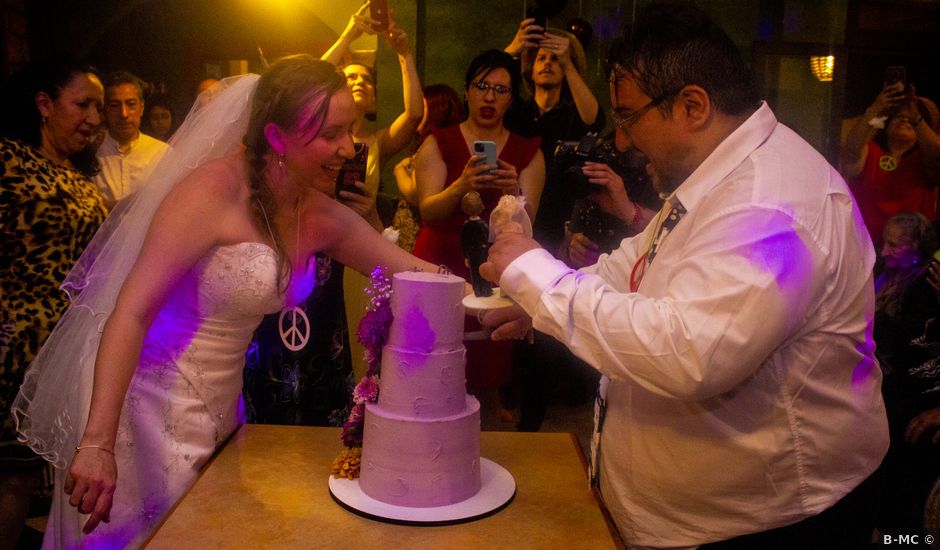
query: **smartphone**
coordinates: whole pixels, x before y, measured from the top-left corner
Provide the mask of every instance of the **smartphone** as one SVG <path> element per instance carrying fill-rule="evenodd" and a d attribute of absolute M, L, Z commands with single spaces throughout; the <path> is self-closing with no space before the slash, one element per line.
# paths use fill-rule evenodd
<path fill-rule="evenodd" d="M 368 153 L 368 146 L 364 143 L 355 143 L 355 152 L 353 157 L 345 161 L 337 177 L 334 194 L 337 199 L 342 198 L 338 195 L 340 191 L 347 191 L 361 195 L 365 192 L 354 184 L 357 181 L 365 181 Z"/>
<path fill-rule="evenodd" d="M 378 21 L 378 25 L 373 28 L 377 31 L 386 31 L 389 27 L 389 18 L 387 0 L 370 0 L 370 17 L 374 20 Z"/>
<path fill-rule="evenodd" d="M 534 20 L 533 24 L 540 26 L 543 29 L 542 34 L 544 34 L 544 30 L 547 25 L 547 17 L 544 9 L 540 6 L 532 6 L 526 10 L 526 18 L 533 18 Z"/>
<path fill-rule="evenodd" d="M 897 65 L 895 66 L 888 66 L 885 71 L 885 79 L 884 77 L 885 87 L 899 82 L 903 83 L 906 89 L 907 80 L 906 67 L 904 66 Z"/>
<path fill-rule="evenodd" d="M 498 166 L 496 148 L 496 143 L 493 141 L 475 141 L 473 147 L 474 155 L 485 157 L 481 162 L 484 164 L 496 167 Z M 484 172 L 488 174 L 492 172 L 488 170 L 489 171 Z"/>

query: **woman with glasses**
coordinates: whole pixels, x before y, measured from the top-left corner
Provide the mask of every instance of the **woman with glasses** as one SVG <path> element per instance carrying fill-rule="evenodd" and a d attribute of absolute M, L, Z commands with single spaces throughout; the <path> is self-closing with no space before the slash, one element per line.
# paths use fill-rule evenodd
<path fill-rule="evenodd" d="M 503 117 L 514 99 L 520 84 L 518 67 L 510 55 L 499 50 L 487 50 L 472 60 L 465 77 L 465 95 L 467 117 L 461 124 L 445 128 L 435 128 L 419 149 L 415 159 L 415 172 L 422 226 L 412 252 L 418 257 L 447 267 L 454 273 L 470 280 L 460 245 L 460 229 L 468 217 L 460 209 L 461 198 L 471 191 L 479 192 L 485 205 L 481 217 L 486 221 L 502 194 L 524 195 L 529 216 L 534 220 L 544 182 L 544 160 L 539 148 L 540 138 L 523 138 L 504 128 Z M 467 383 L 473 390 L 492 389 L 509 379 L 509 343 L 467 342 Z M 481 164 L 484 157 L 472 154 L 475 141 L 491 141 L 496 143 L 497 166 Z M 467 330 L 478 330 L 478 326 L 468 326 Z M 482 369 L 485 353 L 486 369 Z"/>

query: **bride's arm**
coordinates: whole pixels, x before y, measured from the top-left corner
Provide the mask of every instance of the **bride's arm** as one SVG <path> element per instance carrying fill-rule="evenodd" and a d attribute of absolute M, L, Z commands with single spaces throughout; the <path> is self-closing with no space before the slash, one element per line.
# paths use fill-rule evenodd
<path fill-rule="evenodd" d="M 127 277 L 118 296 L 114 310 L 105 326 L 95 364 L 93 390 L 87 424 L 79 445 L 86 448 L 76 453 L 71 463 L 65 485 L 65 492 L 71 495 L 69 503 L 92 515 L 83 528 L 87 534 L 102 520 L 108 518 L 116 482 L 117 472 L 113 454 L 120 415 L 126 391 L 137 365 L 143 341 L 147 331 L 169 295 L 182 276 L 213 246 L 224 240 L 221 228 L 227 227 L 232 206 L 223 198 L 231 195 L 231 189 L 218 172 L 204 171 L 198 176 L 192 176 L 176 185 L 156 211 L 139 256 Z"/>
<path fill-rule="evenodd" d="M 390 274 L 417 268 L 423 271 L 436 272 L 439 267 L 414 256 L 384 238 L 352 211 L 332 201 L 322 201 L 316 211 L 307 212 L 308 220 L 303 230 L 309 240 L 317 243 L 316 248 L 345 265 L 367 276 L 377 266 L 387 266 Z"/>

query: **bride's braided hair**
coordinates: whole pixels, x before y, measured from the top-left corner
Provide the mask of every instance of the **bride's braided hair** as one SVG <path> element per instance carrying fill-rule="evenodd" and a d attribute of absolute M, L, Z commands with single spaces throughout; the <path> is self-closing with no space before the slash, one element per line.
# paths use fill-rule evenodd
<path fill-rule="evenodd" d="M 316 137 L 327 115 L 330 100 L 337 91 L 345 89 L 345 80 L 334 65 L 305 54 L 286 57 L 272 64 L 261 76 L 252 100 L 250 119 L 244 139 L 253 220 L 260 231 L 266 233 L 270 225 L 279 259 L 281 278 L 285 285 L 290 281 L 290 260 L 276 221 L 277 205 L 272 191 L 266 179 L 268 163 L 276 162 L 275 154 L 264 133 L 264 127 L 269 123 L 274 123 L 285 131 L 310 136 L 310 141 Z"/>

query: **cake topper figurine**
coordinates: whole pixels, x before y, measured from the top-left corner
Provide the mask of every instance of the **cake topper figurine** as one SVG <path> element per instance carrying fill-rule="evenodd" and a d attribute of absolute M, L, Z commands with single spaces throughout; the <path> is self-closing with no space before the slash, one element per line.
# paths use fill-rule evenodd
<path fill-rule="evenodd" d="M 463 211 L 469 218 L 463 225 L 461 231 L 461 245 L 463 253 L 470 271 L 472 287 L 476 296 L 481 297 L 491 296 L 493 292 L 492 284 L 480 276 L 479 269 L 480 265 L 486 261 L 489 247 L 489 229 L 486 222 L 479 217 L 483 209 L 483 203 L 479 194 L 475 191 L 470 191 L 461 198 L 461 207 Z"/>

